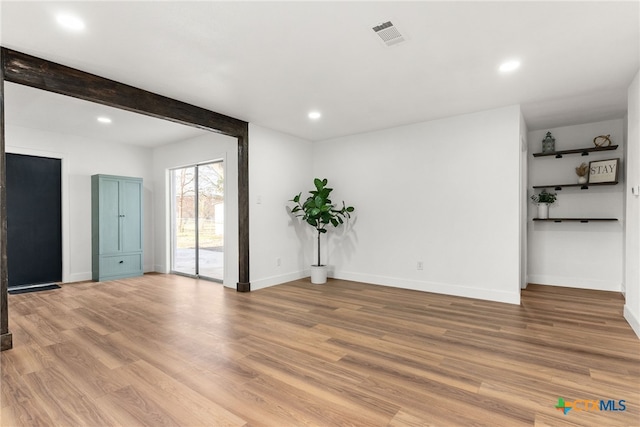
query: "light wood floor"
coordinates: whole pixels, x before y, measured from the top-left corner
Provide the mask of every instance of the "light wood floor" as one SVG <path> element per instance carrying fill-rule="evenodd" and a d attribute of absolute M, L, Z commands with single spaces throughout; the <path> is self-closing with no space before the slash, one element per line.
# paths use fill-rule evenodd
<path fill-rule="evenodd" d="M 9 296 L 10 324 L 15 348 L 1 353 L 1 426 L 342 426 L 595 426 L 640 425 L 640 342 L 622 317 L 623 298 L 620 294 L 532 285 L 523 293 L 521 306 L 503 304 L 334 280 L 321 287 L 303 280 L 245 294 L 208 282 L 167 275 L 147 275 L 141 278 L 104 283 L 71 284 L 54 291 Z M 560 397 L 568 400 L 626 400 L 626 411 L 569 412 L 566 416 L 554 407 Z"/>

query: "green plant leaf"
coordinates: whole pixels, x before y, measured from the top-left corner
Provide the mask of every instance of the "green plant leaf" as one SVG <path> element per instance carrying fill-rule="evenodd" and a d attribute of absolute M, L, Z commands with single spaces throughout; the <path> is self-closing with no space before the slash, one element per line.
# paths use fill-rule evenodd
<path fill-rule="evenodd" d="M 319 234 L 328 232 L 326 228 L 329 224 L 335 227 L 345 223 L 343 218 L 350 218 L 349 212 L 353 212 L 354 208 L 346 205 L 343 200 L 341 209 L 336 209 L 329 197 L 333 189 L 326 186 L 328 182 L 327 178 L 323 179 L 315 178 L 314 181 L 315 190 L 308 191 L 309 195 L 303 203 L 301 202 L 302 192 L 295 196 L 290 202 L 296 203 L 296 206 L 291 207 L 291 211 L 295 216 L 300 218 L 316 229 Z"/>

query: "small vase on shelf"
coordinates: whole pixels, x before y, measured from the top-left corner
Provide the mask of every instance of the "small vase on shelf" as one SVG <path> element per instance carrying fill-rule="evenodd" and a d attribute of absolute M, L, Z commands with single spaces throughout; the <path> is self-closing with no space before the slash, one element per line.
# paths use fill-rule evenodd
<path fill-rule="evenodd" d="M 582 162 L 581 165 L 575 168 L 576 173 L 578 176 L 578 184 L 586 184 L 587 182 L 587 174 L 589 170 L 589 166 L 584 162 Z"/>

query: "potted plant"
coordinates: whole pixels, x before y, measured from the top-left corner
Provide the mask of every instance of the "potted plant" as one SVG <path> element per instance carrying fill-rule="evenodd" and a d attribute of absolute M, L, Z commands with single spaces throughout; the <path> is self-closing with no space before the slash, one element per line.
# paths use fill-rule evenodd
<path fill-rule="evenodd" d="M 537 204 L 538 208 L 538 219 L 548 219 L 548 213 L 549 205 L 553 204 L 556 201 L 557 197 L 556 193 L 550 193 L 543 189 L 539 194 L 535 194 L 531 196 L 532 201 Z"/>
<path fill-rule="evenodd" d="M 291 211 L 295 216 L 299 217 L 308 224 L 315 228 L 317 232 L 317 264 L 311 266 L 311 282 L 315 284 L 322 284 L 326 282 L 327 274 L 326 265 L 321 264 L 320 236 L 327 232 L 327 227 L 330 225 L 337 227 L 343 224 L 345 219 L 350 218 L 350 213 L 354 211 L 354 207 L 345 205 L 344 200 L 342 203 L 342 208 L 337 209 L 330 199 L 330 194 L 334 189 L 327 187 L 328 179 L 314 179 L 315 190 L 309 191 L 310 195 L 303 203 L 302 199 L 302 192 L 289 201 L 295 203 Z"/>

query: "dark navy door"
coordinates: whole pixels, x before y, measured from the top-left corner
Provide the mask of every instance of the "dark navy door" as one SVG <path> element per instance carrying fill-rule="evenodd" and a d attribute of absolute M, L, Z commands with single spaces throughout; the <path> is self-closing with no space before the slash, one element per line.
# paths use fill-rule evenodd
<path fill-rule="evenodd" d="M 8 287 L 14 286 L 62 281 L 62 235 L 61 194 L 61 160 L 57 159 L 6 153 L 7 237 Z"/>

